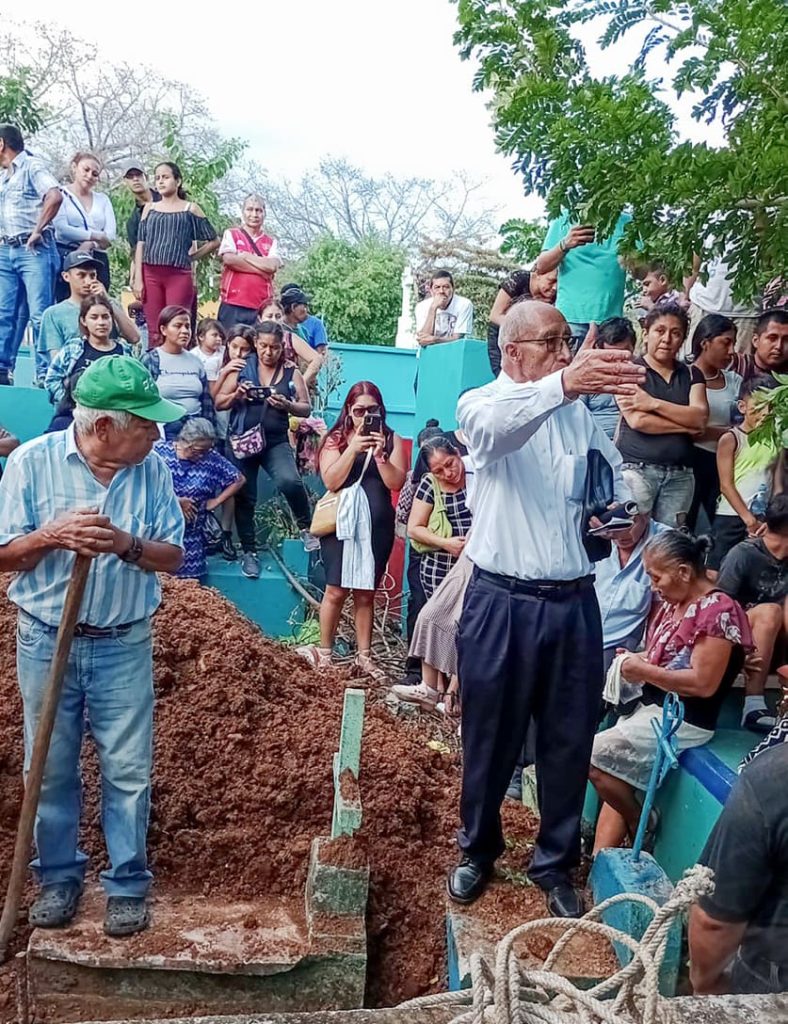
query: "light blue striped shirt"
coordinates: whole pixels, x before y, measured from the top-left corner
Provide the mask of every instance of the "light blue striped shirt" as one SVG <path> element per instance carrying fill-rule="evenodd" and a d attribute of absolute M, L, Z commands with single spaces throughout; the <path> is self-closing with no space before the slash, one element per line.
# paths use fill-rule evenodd
<path fill-rule="evenodd" d="M 45 525 L 66 512 L 95 506 L 117 527 L 139 537 L 182 546 L 185 521 L 175 495 L 170 472 L 159 456 L 152 451 L 143 462 L 119 470 L 107 488 L 94 477 L 77 446 L 73 424 L 68 430 L 43 435 L 19 447 L 9 457 L 0 485 L 0 545 L 4 545 Z M 161 589 L 157 574 L 123 562 L 114 554 L 105 554 L 93 559 L 78 622 L 98 627 L 111 627 L 149 617 L 161 602 Z M 51 626 L 59 625 L 75 554 L 71 551 L 55 550 L 47 553 L 33 569 L 16 575 L 8 590 L 9 599 L 24 611 Z"/>

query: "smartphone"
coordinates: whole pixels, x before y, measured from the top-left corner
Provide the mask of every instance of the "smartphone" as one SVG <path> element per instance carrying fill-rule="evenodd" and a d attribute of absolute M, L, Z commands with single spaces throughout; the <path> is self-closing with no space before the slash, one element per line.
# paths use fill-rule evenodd
<path fill-rule="evenodd" d="M 360 431 L 362 435 L 367 436 L 373 433 L 380 433 L 382 429 L 382 419 L 380 413 L 371 414 L 365 414 L 364 421 Z"/>

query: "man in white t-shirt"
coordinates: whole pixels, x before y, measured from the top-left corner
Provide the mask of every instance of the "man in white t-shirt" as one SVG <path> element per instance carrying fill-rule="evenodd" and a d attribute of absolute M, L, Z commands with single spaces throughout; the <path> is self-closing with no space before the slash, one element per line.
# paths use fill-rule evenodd
<path fill-rule="evenodd" d="M 681 358 L 685 358 L 691 347 L 691 339 L 695 328 L 702 318 L 710 313 L 720 314 L 733 320 L 737 328 L 736 341 L 736 352 L 750 352 L 753 335 L 759 312 L 756 301 L 740 302 L 734 299 L 730 277 L 731 269 L 724 256 L 710 261 L 707 266 L 708 278 L 705 284 L 699 279 L 700 261 L 696 255 L 693 261 L 693 274 L 685 284 L 690 284 L 688 291 L 690 302 L 690 328 L 685 344 L 679 354 Z"/>
<path fill-rule="evenodd" d="M 417 341 L 421 347 L 452 341 L 473 335 L 473 303 L 468 299 L 455 294 L 453 278 L 450 272 L 445 270 L 438 270 L 433 273 L 430 282 L 430 295 L 416 305 L 416 319 Z"/>

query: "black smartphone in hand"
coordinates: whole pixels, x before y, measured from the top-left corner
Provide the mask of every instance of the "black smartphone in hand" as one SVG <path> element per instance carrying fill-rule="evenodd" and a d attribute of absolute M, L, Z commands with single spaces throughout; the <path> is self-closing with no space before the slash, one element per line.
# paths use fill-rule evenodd
<path fill-rule="evenodd" d="M 379 433 L 382 429 L 382 418 L 380 413 L 370 413 L 365 414 L 364 421 L 360 431 L 363 436 L 367 436 L 373 433 Z"/>

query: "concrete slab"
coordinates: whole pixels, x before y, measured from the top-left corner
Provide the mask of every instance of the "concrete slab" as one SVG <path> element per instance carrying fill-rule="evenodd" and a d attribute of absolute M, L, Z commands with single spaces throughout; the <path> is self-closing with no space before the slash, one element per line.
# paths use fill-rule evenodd
<path fill-rule="evenodd" d="M 303 900 L 264 899 L 253 903 L 226 904 L 200 897 L 158 897 L 154 900 L 152 927 L 143 934 L 120 940 L 105 937 L 101 928 L 104 900 L 101 892 L 88 892 L 75 926 L 59 931 L 34 930 L 27 954 L 27 1003 L 30 1019 L 58 1022 L 135 1019 L 225 1013 L 245 1014 L 361 1007 L 366 979 L 366 938 L 363 926 L 341 929 L 323 928 L 318 936 L 309 934 Z M 27 1023 L 20 1011 L 20 1024 Z"/>
<path fill-rule="evenodd" d="M 690 997 L 665 1000 L 660 1004 L 660 1024 L 784 1024 L 788 1018 L 788 995 L 766 996 L 734 996 Z M 447 1024 L 458 1014 L 456 1009 L 433 1009 L 417 1011 L 392 1009 L 287 1014 L 279 1015 L 186 1018 L 164 1021 L 150 1021 L 146 1024 Z M 84 1024 L 108 1024 L 108 1022 L 94 1021 Z M 137 1024 L 129 1020 L 116 1024 Z"/>
<path fill-rule="evenodd" d="M 289 970 L 309 952 L 309 940 L 304 911 L 299 900 L 271 897 L 253 902 L 226 903 L 203 897 L 158 895 L 152 899 L 150 929 L 122 940 L 109 938 L 102 932 L 105 898 L 99 890 L 87 891 L 74 924 L 67 929 L 35 929 L 29 941 L 28 952 L 31 958 L 68 962 L 98 968 L 134 968 L 252 974 L 264 975 Z"/>
<path fill-rule="evenodd" d="M 470 958 L 473 953 L 479 953 L 493 965 L 495 961 L 495 947 L 504 935 L 493 933 L 488 924 L 475 916 L 472 909 L 462 909 L 447 901 L 446 923 L 448 972 L 448 991 L 458 991 L 471 987 Z M 603 979 L 595 974 L 572 976 L 568 979 L 579 988 L 589 988 Z M 519 957 L 519 961 L 524 968 L 532 970 L 540 969 L 544 962 L 526 950 Z"/>

